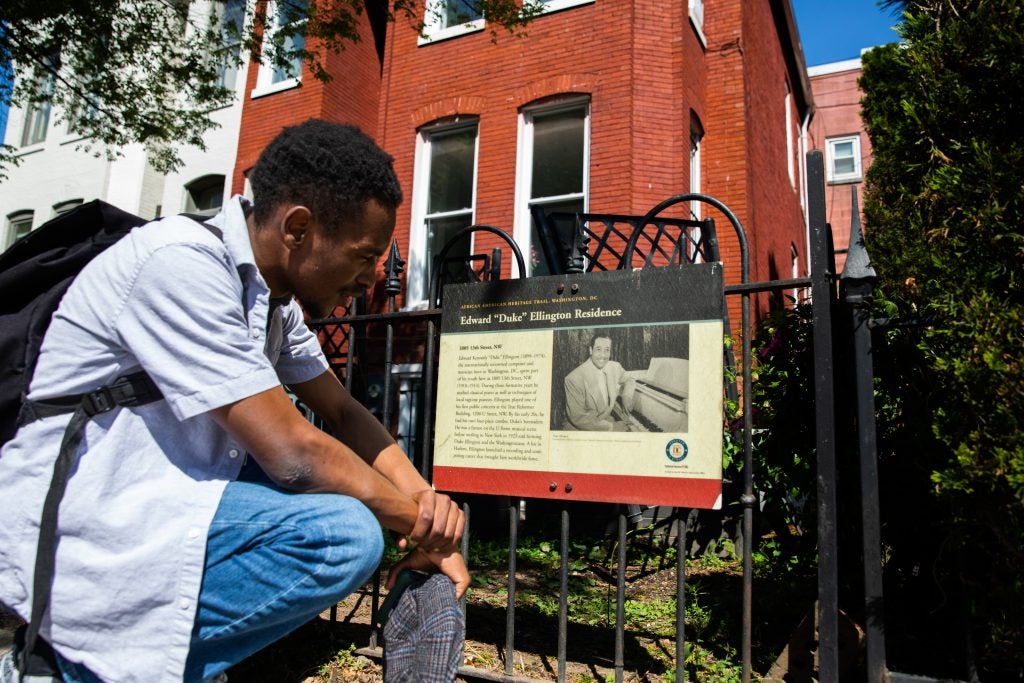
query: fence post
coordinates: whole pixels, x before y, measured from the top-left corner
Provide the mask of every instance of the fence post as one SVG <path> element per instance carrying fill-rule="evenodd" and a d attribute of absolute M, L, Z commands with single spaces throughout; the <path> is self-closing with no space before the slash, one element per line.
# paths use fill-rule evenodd
<path fill-rule="evenodd" d="M 824 683 L 838 682 L 838 586 L 837 540 L 834 381 L 831 310 L 835 299 L 834 278 L 834 263 L 829 260 L 829 227 L 825 221 L 824 167 L 822 152 L 815 150 L 807 153 L 808 213 L 811 236 L 811 262 L 816 433 L 819 561 L 818 578 L 818 680 Z"/>
<path fill-rule="evenodd" d="M 860 469 L 865 614 L 867 649 L 867 680 L 873 683 L 881 683 L 885 676 L 885 658 L 883 592 L 880 541 L 880 515 L 877 452 L 874 405 L 871 317 L 870 306 L 877 277 L 869 259 L 861 229 L 856 190 L 852 190 L 852 216 L 850 243 L 846 262 L 840 280 L 845 304 L 849 307 L 852 321 L 856 391 L 858 446 Z"/>

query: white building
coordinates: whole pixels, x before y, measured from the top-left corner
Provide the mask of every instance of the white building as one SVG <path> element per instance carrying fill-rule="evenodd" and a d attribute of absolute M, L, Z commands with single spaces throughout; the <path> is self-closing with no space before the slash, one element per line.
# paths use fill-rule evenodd
<path fill-rule="evenodd" d="M 228 195 L 237 150 L 246 67 L 227 66 L 222 73 L 222 83 L 235 91 L 234 103 L 211 114 L 217 125 L 204 135 L 205 152 L 191 146 L 178 150 L 183 163 L 177 171 L 166 176 L 153 169 L 141 144 L 121 149 L 112 160 L 98 144 L 91 151 L 84 149 L 89 140 L 69 134 L 64 112 L 48 106 L 15 107 L 10 110 L 4 143 L 16 148 L 21 164 L 7 169 L 7 178 L 0 183 L 0 218 L 3 222 L 0 238 L 0 250 L 5 249 L 18 238 L 60 213 L 88 201 L 99 198 L 125 210 L 148 218 L 182 212 L 216 212 Z M 241 21 L 246 5 L 245 0 L 229 0 L 215 4 L 220 21 Z M 190 17 L 211 17 L 214 7 L 209 0 L 197 0 L 190 9 Z"/>

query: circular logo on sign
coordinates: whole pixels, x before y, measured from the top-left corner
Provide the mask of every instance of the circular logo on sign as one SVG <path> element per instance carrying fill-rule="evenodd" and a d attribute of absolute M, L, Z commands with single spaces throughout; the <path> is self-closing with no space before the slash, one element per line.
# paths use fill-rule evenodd
<path fill-rule="evenodd" d="M 680 462 L 686 458 L 688 453 L 688 448 L 686 443 L 680 439 L 671 439 L 666 446 L 666 454 L 669 460 L 676 462 Z"/>

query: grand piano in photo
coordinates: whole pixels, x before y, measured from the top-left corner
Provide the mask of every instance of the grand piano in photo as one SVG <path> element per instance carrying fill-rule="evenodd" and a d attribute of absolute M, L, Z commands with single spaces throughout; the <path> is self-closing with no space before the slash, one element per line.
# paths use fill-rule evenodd
<path fill-rule="evenodd" d="M 688 404 L 689 382 L 688 359 L 669 357 L 652 358 L 646 370 L 626 371 L 634 381 L 634 385 L 631 410 L 627 411 L 620 405 L 616 406 L 615 417 L 628 425 L 630 431 L 684 433 L 688 431 Z"/>

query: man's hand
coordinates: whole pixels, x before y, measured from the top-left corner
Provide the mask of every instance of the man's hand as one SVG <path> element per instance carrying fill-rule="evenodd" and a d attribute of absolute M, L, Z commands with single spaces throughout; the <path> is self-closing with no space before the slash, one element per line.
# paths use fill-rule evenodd
<path fill-rule="evenodd" d="M 438 570 L 447 576 L 454 583 L 456 599 L 461 599 L 469 587 L 470 576 L 462 554 L 456 551 L 446 552 L 436 552 L 427 550 L 421 545 L 410 552 L 400 560 L 389 570 L 385 586 L 389 591 L 393 588 L 398 577 L 402 570 L 408 568 L 421 571 L 433 571 Z"/>
<path fill-rule="evenodd" d="M 428 487 L 411 495 L 418 505 L 417 520 L 407 539 L 398 538 L 398 547 L 405 549 L 412 544 L 430 551 L 456 551 L 464 529 L 464 514 L 455 501 L 445 494 L 436 492 Z"/>

